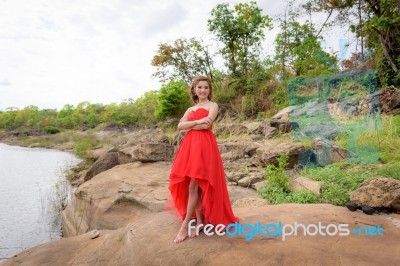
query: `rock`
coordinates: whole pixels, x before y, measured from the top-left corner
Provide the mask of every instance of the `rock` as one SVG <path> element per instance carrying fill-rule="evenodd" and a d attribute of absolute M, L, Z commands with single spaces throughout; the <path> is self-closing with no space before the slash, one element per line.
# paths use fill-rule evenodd
<path fill-rule="evenodd" d="M 311 138 L 322 137 L 320 138 L 328 139 L 332 139 L 340 135 L 341 134 L 341 130 L 340 126 L 334 123 L 328 122 L 323 122 L 320 124 L 307 126 L 302 129 L 302 132 L 307 136 Z"/>
<path fill-rule="evenodd" d="M 84 233 L 93 229 L 116 229 L 136 220 L 152 212 L 156 212 L 164 210 L 166 201 L 169 194 L 168 188 L 170 164 L 162 162 L 152 163 L 144 163 L 136 162 L 117 166 L 107 171 L 100 173 L 90 180 L 79 186 L 75 191 L 70 204 L 67 207 L 62 214 L 64 236 L 72 236 Z"/>
<path fill-rule="evenodd" d="M 215 129 L 214 131 L 216 136 L 225 135 L 232 135 L 247 134 L 248 132 L 248 128 L 245 126 L 238 124 L 234 124 L 232 125 L 227 125 L 221 126 Z"/>
<path fill-rule="evenodd" d="M 293 190 L 305 189 L 309 190 L 318 195 L 320 195 L 321 189 L 321 182 L 312 180 L 301 176 L 294 179 L 290 182 L 290 188 Z"/>
<path fill-rule="evenodd" d="M 304 145 L 300 143 L 292 143 L 288 142 L 274 141 L 271 140 L 264 143 L 263 147 L 257 149 L 252 161 L 253 165 L 261 167 L 265 167 L 268 164 L 277 164 L 277 158 L 283 154 L 288 153 L 289 155 L 288 168 L 293 168 L 298 162 L 298 157 L 305 149 Z"/>
<path fill-rule="evenodd" d="M 255 224 L 259 222 L 263 225 L 280 223 L 292 225 L 296 222 L 306 225 L 317 224 L 320 220 L 324 226 L 331 224 L 348 224 L 348 229 L 358 228 L 362 225 L 378 225 L 383 228 L 383 236 L 359 236 L 351 232 L 347 235 L 321 236 L 322 235 L 306 236 L 300 231 L 297 236 L 287 236 L 284 241 L 280 235 L 275 237 L 268 235 L 264 236 L 256 235 L 250 240 L 246 242 L 247 235 L 235 236 L 206 236 L 203 232 L 199 237 L 189 238 L 177 245 L 173 241 L 181 225 L 175 214 L 167 212 L 155 213 L 145 217 L 141 220 L 127 225 L 117 230 L 100 230 L 100 236 L 94 240 L 90 238 L 90 232 L 78 236 L 52 241 L 24 251 L 4 262 L 1 266 L 20 265 L 132 265 L 397 265 L 400 260 L 399 245 L 400 231 L 396 224 L 400 219 L 400 214 L 367 216 L 359 212 L 348 212 L 346 208 L 324 204 L 282 204 L 280 205 L 267 205 L 259 207 L 235 208 L 234 212 L 239 218 L 241 224 Z"/>
<path fill-rule="evenodd" d="M 391 98 L 389 106 L 390 112 L 391 112 L 395 109 L 400 108 L 400 90 L 398 90 L 394 92 L 391 96 Z"/>
<path fill-rule="evenodd" d="M 243 198 L 260 198 L 258 194 L 255 190 L 251 188 L 247 188 L 239 186 L 228 186 L 228 191 L 231 203 L 232 204 L 237 201 Z"/>
<path fill-rule="evenodd" d="M 274 120 L 270 122 L 271 127 L 278 129 L 278 131 L 282 133 L 286 133 L 290 132 L 291 128 L 291 124 L 289 120 L 280 119 L 278 120 Z"/>
<path fill-rule="evenodd" d="M 258 148 L 262 147 L 263 146 L 261 144 L 247 141 L 241 141 L 239 142 L 229 142 L 219 143 L 218 145 L 221 155 L 221 156 L 225 163 L 225 161 L 230 161 L 245 157 L 246 155 L 249 156 L 253 156 Z"/>
<path fill-rule="evenodd" d="M 341 117 L 346 116 L 344 117 L 357 115 L 360 113 L 359 108 L 359 103 L 353 103 L 349 101 L 345 100 L 340 100 L 342 101 L 337 101 L 329 103 L 328 104 L 329 113 L 334 117 Z"/>
<path fill-rule="evenodd" d="M 142 143 L 164 143 L 168 144 L 172 142 L 170 140 L 161 129 L 157 128 L 155 129 L 139 130 L 132 133 L 128 134 L 124 137 L 126 143 L 120 149 L 126 148 L 128 147 L 132 147 Z"/>
<path fill-rule="evenodd" d="M 250 173 L 246 176 L 238 181 L 238 185 L 242 186 L 243 187 L 252 187 L 250 186 L 258 182 L 265 180 L 265 178 L 264 173 L 260 172 L 256 173 L 252 172 L 253 173 Z"/>
<path fill-rule="evenodd" d="M 379 112 L 381 113 L 394 114 L 392 115 L 400 114 L 400 90 L 392 86 L 388 86 L 390 87 L 383 88 L 376 92 L 370 94 L 363 98 L 359 103 L 359 108 L 363 114 L 375 114 Z"/>
<path fill-rule="evenodd" d="M 251 187 L 257 191 L 257 192 L 264 187 L 265 187 L 266 183 L 266 180 L 262 180 L 264 181 L 257 182 L 252 184 Z"/>
<path fill-rule="evenodd" d="M 184 137 L 186 133 L 186 131 L 179 131 L 175 136 L 173 141 L 173 145 L 175 146 L 179 146 Z"/>
<path fill-rule="evenodd" d="M 272 115 L 272 119 L 289 119 L 289 114 L 294 111 L 297 107 L 298 106 L 289 106 L 281 110 L 276 114 L 273 117 Z"/>
<path fill-rule="evenodd" d="M 117 166 L 95 176 L 90 180 L 80 185 L 75 191 L 70 203 L 62 213 L 63 229 L 64 236 L 72 236 L 81 234 L 89 231 L 93 229 L 115 229 L 125 226 L 129 223 L 137 221 L 150 214 L 156 212 L 160 212 L 164 210 L 169 196 L 169 176 L 172 163 L 164 162 L 144 163 L 136 162 Z M 228 187 L 229 195 L 232 202 L 244 197 L 258 197 L 257 193 L 252 188 L 248 189 L 241 187 Z"/>
<path fill-rule="evenodd" d="M 257 197 L 254 197 L 250 198 L 243 198 L 236 201 L 234 203 L 232 206 L 232 207 L 237 208 L 242 208 L 257 207 L 264 206 L 268 205 L 268 202 L 264 199 Z"/>
<path fill-rule="evenodd" d="M 101 148 L 95 149 L 91 149 L 87 150 L 87 155 L 92 158 L 94 159 L 98 159 L 99 158 L 111 150 L 111 148 L 110 146 L 106 146 Z M 115 149 L 114 151 L 116 151 Z"/>
<path fill-rule="evenodd" d="M 84 178 L 85 182 L 89 180 L 94 176 L 109 169 L 110 169 L 119 164 L 118 157 L 118 152 L 114 151 L 110 151 L 112 152 L 108 152 L 95 161 L 95 163 L 88 169 L 86 174 Z"/>
<path fill-rule="evenodd" d="M 169 144 L 165 143 L 142 143 L 133 147 L 131 151 L 131 154 L 133 161 L 149 162 L 166 161 L 170 161 L 173 159 L 174 151 L 173 146 Z"/>
<path fill-rule="evenodd" d="M 360 208 L 362 207 L 357 204 L 350 202 L 348 203 L 345 204 L 345 205 L 349 210 L 353 212 L 359 209 L 362 209 Z"/>
<path fill-rule="evenodd" d="M 326 102 L 322 102 L 314 105 L 307 109 L 306 114 L 309 117 L 324 115 L 329 114 L 329 110 L 328 106 Z"/>
<path fill-rule="evenodd" d="M 366 215 L 371 215 L 375 213 L 376 212 L 374 208 L 367 206 L 362 206 L 362 209 L 363 213 L 368 214 Z"/>
<path fill-rule="evenodd" d="M 278 129 L 274 127 L 271 126 L 270 123 L 263 121 L 256 129 L 251 132 L 254 135 L 260 135 L 266 138 L 271 138 L 277 134 L 278 133 Z"/>
<path fill-rule="evenodd" d="M 350 193 L 350 198 L 351 202 L 364 206 L 377 207 L 392 208 L 396 210 L 396 211 L 400 211 L 400 180 L 382 177 L 376 177 L 365 181 L 354 191 Z"/>
<path fill-rule="evenodd" d="M 244 155 L 243 151 L 235 150 L 233 151 L 226 152 L 222 154 L 221 153 L 221 157 L 223 161 L 233 161 L 243 157 Z"/>
<path fill-rule="evenodd" d="M 312 147 L 314 151 L 316 162 L 319 166 L 324 166 L 344 160 L 350 157 L 350 153 L 347 150 L 340 147 L 331 142 L 330 140 L 321 138 L 315 138 L 312 143 Z"/>
<path fill-rule="evenodd" d="M 97 238 L 98 236 L 99 238 L 100 232 L 97 230 L 93 230 L 88 234 L 90 234 L 90 238 L 93 239 Z"/>

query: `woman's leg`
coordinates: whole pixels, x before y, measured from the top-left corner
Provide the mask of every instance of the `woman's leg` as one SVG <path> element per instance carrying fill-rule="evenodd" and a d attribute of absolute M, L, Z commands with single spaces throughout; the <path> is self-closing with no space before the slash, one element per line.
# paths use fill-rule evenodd
<path fill-rule="evenodd" d="M 202 191 L 199 187 L 198 190 L 198 198 L 196 207 L 195 212 L 196 210 L 196 215 L 197 225 L 203 224 L 203 216 L 201 210 L 201 193 Z"/>
<path fill-rule="evenodd" d="M 198 205 L 199 194 L 198 193 L 199 189 L 197 185 L 194 180 L 192 178 L 189 184 L 189 195 L 187 209 L 186 215 L 181 227 L 174 241 L 176 243 L 183 242 L 181 241 L 185 240 L 188 235 L 188 224 L 194 211 L 195 211 L 196 208 L 196 217 L 197 215 L 197 210 L 196 206 Z"/>

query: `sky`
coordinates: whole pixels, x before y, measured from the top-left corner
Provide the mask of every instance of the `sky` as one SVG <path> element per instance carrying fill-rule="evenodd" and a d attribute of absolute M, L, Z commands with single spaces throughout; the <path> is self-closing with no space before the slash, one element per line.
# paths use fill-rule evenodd
<path fill-rule="evenodd" d="M 210 17 L 211 10 L 219 3 L 229 3 L 231 7 L 241 1 L 226 0 L 222 1 L 190 0 L 39 0 L 32 1 L 17 0 L 0 0 L 0 112 L 10 107 L 22 108 L 31 105 L 37 106 L 41 109 L 62 109 L 65 104 L 76 105 L 81 102 L 99 103 L 103 104 L 118 103 L 128 99 L 137 99 L 147 91 L 159 89 L 163 85 L 151 76 L 156 70 L 151 64 L 152 57 L 156 54 L 159 44 L 163 42 L 171 42 L 179 38 L 201 38 L 217 47 L 207 29 L 207 21 Z M 275 18 L 284 12 L 286 5 L 286 0 L 265 1 L 258 1 L 258 6 L 263 9 L 263 13 Z M 266 39 L 263 43 L 263 50 L 271 55 L 274 49 L 273 41 L 278 31 L 276 26 L 274 30 L 266 32 Z M 338 34 L 327 36 L 325 45 L 335 51 L 339 51 Z"/>

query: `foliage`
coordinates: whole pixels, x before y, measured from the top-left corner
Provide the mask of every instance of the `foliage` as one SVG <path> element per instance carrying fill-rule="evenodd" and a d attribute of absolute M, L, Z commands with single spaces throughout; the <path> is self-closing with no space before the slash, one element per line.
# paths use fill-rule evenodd
<path fill-rule="evenodd" d="M 248 73 L 249 67 L 257 58 L 260 50 L 260 44 L 264 37 L 264 28 L 272 29 L 271 18 L 267 15 L 263 15 L 260 8 L 253 2 L 236 4 L 233 9 L 229 9 L 229 3 L 219 4 L 211 10 L 211 17 L 208 21 L 208 28 L 211 33 L 215 34 L 217 40 L 223 43 L 224 47 L 220 50 L 230 74 L 234 76 L 239 77 Z"/>
<path fill-rule="evenodd" d="M 341 87 L 350 82 L 357 85 L 357 91 L 361 88 L 366 93 L 372 93 L 376 91 L 378 87 L 378 82 L 375 71 L 370 70 L 368 71 L 361 71 L 345 73 L 331 74 L 326 74 L 315 77 L 300 77 L 291 79 L 287 81 L 287 89 L 289 104 L 292 105 L 299 105 L 309 101 L 310 100 L 326 101 L 328 97 L 341 95 Z M 313 93 L 309 94 L 300 92 L 314 88 L 316 94 Z"/>
<path fill-rule="evenodd" d="M 50 126 L 48 126 L 44 128 L 44 131 L 49 134 L 55 134 L 60 133 L 60 129 L 56 127 Z"/>
<path fill-rule="evenodd" d="M 275 59 L 282 66 L 281 78 L 284 80 L 293 75 L 298 76 L 314 76 L 325 73 L 332 73 L 338 70 L 336 58 L 324 51 L 321 46 L 322 37 L 317 35 L 314 28 L 307 24 L 301 24 L 295 21 L 281 21 L 281 31 L 277 36 L 275 40 Z"/>
<path fill-rule="evenodd" d="M 152 60 L 151 65 L 157 67 L 157 71 L 152 75 L 155 77 L 160 79 L 160 81 L 165 82 L 169 80 L 184 80 L 188 86 L 196 75 L 206 75 L 212 77 L 213 60 L 208 50 L 208 48 L 195 38 L 187 39 L 180 38 L 171 43 L 160 43 L 157 53 Z"/>
<path fill-rule="evenodd" d="M 319 201 L 318 196 L 314 193 L 308 190 L 303 189 L 295 191 L 290 190 L 289 186 L 290 176 L 284 171 L 288 164 L 288 154 L 282 154 L 278 159 L 278 166 L 269 165 L 265 168 L 266 182 L 265 186 L 259 191 L 260 195 L 264 198 L 268 200 L 268 202 L 272 204 L 289 203 L 314 203 Z"/>
<path fill-rule="evenodd" d="M 87 152 L 88 149 L 94 148 L 99 145 L 99 141 L 94 137 L 89 135 L 90 136 L 86 136 L 77 140 L 75 145 L 74 148 L 74 153 L 79 157 L 83 159 L 91 160 L 91 158 L 89 154 Z"/>
<path fill-rule="evenodd" d="M 400 40 L 398 37 L 400 34 L 400 6 L 399 2 L 395 0 L 360 1 L 351 1 L 341 0 L 337 1 L 321 0 L 316 1 L 309 1 L 305 6 L 311 11 L 315 11 L 320 12 L 324 11 L 329 13 L 326 20 L 327 22 L 335 10 L 337 13 L 336 21 L 348 26 L 351 31 L 355 33 L 361 44 L 361 54 L 364 54 L 364 46 L 372 51 L 378 62 L 377 67 L 378 76 L 382 85 L 400 85 Z"/>
<path fill-rule="evenodd" d="M 155 116 L 160 119 L 161 119 L 183 115 L 184 112 L 191 104 L 186 84 L 182 81 L 171 81 L 160 89 L 158 99 L 158 103 L 157 107 L 155 111 Z"/>

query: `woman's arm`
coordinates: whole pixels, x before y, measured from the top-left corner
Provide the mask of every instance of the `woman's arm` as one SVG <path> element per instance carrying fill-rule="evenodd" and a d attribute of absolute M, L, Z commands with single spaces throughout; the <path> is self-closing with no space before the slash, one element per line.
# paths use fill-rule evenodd
<path fill-rule="evenodd" d="M 195 126 L 198 125 L 198 121 L 188 121 L 187 117 L 192 109 L 192 107 L 191 107 L 189 108 L 188 108 L 184 115 L 180 120 L 179 124 L 178 124 L 177 128 L 179 131 L 186 130 L 190 129 Z"/>
<path fill-rule="evenodd" d="M 210 127 L 216 118 L 218 114 L 218 107 L 217 103 L 212 102 L 210 107 L 208 116 L 202 119 L 196 121 L 202 122 L 197 125 L 193 126 L 192 129 L 197 130 L 204 130 L 210 128 Z"/>

